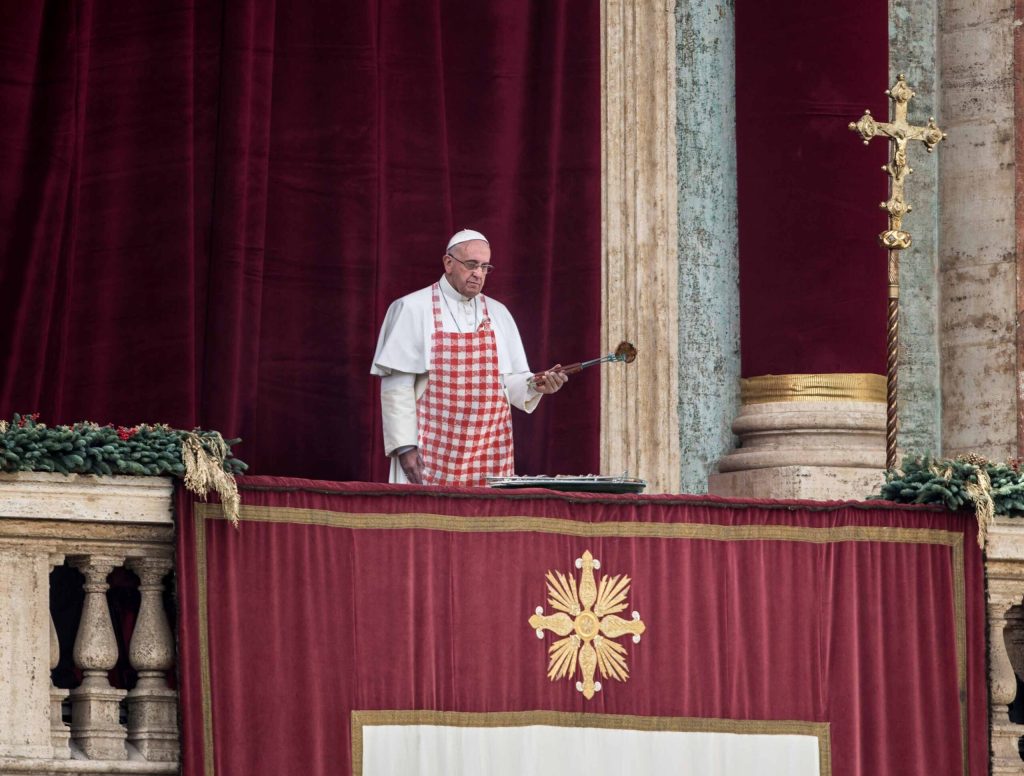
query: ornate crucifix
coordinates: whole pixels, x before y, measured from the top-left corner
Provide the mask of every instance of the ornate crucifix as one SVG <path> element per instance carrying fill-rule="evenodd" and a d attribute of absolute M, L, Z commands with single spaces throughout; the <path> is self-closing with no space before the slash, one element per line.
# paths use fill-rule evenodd
<path fill-rule="evenodd" d="M 894 105 L 892 122 L 877 122 L 868 110 L 857 122 L 849 124 L 849 129 L 860 134 L 866 146 L 874 136 L 887 137 L 891 144 L 892 155 L 889 162 L 881 168 L 891 177 L 889 200 L 880 203 L 880 208 L 888 212 L 888 229 L 879 234 L 879 244 L 889 252 L 888 269 L 887 368 L 887 400 L 886 465 L 890 470 L 896 467 L 897 418 L 899 291 L 899 252 L 911 246 L 911 235 L 902 229 L 902 218 L 913 209 L 904 199 L 904 178 L 913 171 L 907 164 L 907 146 L 910 140 L 922 141 L 929 153 L 946 136 L 930 116 L 928 126 L 914 126 L 907 123 L 908 101 L 916 94 L 906 83 L 904 75 L 900 73 L 894 86 L 885 92 Z"/>

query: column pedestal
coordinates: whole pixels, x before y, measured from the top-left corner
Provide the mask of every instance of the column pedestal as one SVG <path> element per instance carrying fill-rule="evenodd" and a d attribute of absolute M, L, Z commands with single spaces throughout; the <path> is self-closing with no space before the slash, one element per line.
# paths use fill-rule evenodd
<path fill-rule="evenodd" d="M 884 480 L 885 456 L 885 428 L 884 377 L 877 375 L 783 375 L 741 380 L 744 403 L 732 427 L 741 444 L 719 462 L 719 473 L 709 476 L 709 492 L 716 495 L 755 498 L 833 500 L 862 499 L 878 492 Z"/>

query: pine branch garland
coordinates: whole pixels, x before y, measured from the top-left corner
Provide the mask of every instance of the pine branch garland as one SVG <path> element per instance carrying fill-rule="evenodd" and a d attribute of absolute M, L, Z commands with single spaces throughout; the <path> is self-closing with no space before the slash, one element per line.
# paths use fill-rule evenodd
<path fill-rule="evenodd" d="M 231 449 L 240 439 L 224 440 L 219 432 L 197 429 L 190 431 L 174 429 L 165 424 L 142 424 L 131 427 L 117 427 L 86 422 L 50 427 L 38 421 L 39 414 L 21 415 L 15 413 L 11 421 L 0 421 L 0 472 L 28 471 L 94 475 L 174 476 L 183 479 L 189 489 L 204 497 L 210 487 L 222 494 L 226 514 L 237 524 L 238 497 L 233 475 L 242 473 L 249 467 L 233 455 Z"/>
<path fill-rule="evenodd" d="M 983 548 L 988 530 L 996 515 L 1024 517 L 1024 478 L 1020 470 L 1020 461 L 1014 460 L 1004 463 L 995 463 L 973 453 L 951 460 L 920 456 L 905 458 L 902 467 L 886 472 L 886 481 L 876 498 L 901 503 L 940 504 L 951 510 L 973 509 L 979 522 L 978 541 Z"/>

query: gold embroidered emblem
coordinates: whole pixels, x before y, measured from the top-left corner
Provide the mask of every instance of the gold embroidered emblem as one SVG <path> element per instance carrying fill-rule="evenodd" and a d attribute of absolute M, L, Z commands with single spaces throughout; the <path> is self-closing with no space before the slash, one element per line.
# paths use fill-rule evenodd
<path fill-rule="evenodd" d="M 595 673 L 598 669 L 602 677 L 624 682 L 628 679 L 625 648 L 613 640 L 630 633 L 634 643 L 638 643 L 646 628 L 638 612 L 632 611 L 632 621 L 615 615 L 628 608 L 627 596 L 631 579 L 624 575 L 602 578 L 599 585 L 595 582 L 594 569 L 600 569 L 600 562 L 587 550 L 575 562 L 576 568 L 581 570 L 579 586 L 573 576 L 547 571 L 548 603 L 560 613 L 545 615 L 543 607 L 538 606 L 528 621 L 539 639 L 544 639 L 544 631 L 548 630 L 563 638 L 554 642 L 549 649 L 548 677 L 553 681 L 567 677 L 571 680 L 576 674 L 577 663 L 583 678 L 576 682 L 576 688 L 588 700 L 603 688 L 600 681 L 595 681 Z"/>

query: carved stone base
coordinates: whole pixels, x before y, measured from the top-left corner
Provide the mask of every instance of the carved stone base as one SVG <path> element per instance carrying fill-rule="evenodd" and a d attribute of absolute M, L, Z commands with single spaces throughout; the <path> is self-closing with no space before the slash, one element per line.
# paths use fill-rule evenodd
<path fill-rule="evenodd" d="M 64 700 L 69 694 L 68 690 L 54 687 L 50 691 L 50 708 L 51 740 L 53 751 L 52 755 L 54 759 L 67 759 L 71 756 L 69 743 L 70 739 L 70 727 L 64 723 L 62 716 L 62 705 Z"/>
<path fill-rule="evenodd" d="M 842 400 L 774 401 L 744 405 L 732 426 L 740 440 L 740 446 L 719 462 L 719 473 L 709 476 L 709 492 L 718 495 L 741 497 L 830 500 L 835 499 L 862 499 L 878 491 L 882 483 L 885 459 L 885 405 L 879 402 Z"/>
<path fill-rule="evenodd" d="M 70 694 L 72 701 L 72 738 L 89 759 L 112 760 L 123 760 L 127 758 L 125 727 L 120 722 L 120 701 L 126 696 L 126 691 L 113 688 L 106 684 L 106 676 L 87 676 L 81 686 L 72 690 Z"/>
<path fill-rule="evenodd" d="M 179 758 L 179 743 L 177 719 L 177 693 L 167 688 L 142 688 L 138 686 L 127 695 L 128 713 L 128 742 L 136 747 L 147 761 L 170 762 L 177 762 Z"/>
<path fill-rule="evenodd" d="M 878 491 L 884 479 L 883 470 L 847 467 L 786 466 L 710 475 L 708 492 L 715 495 L 743 498 L 797 499 L 810 500 L 862 500 Z"/>
<path fill-rule="evenodd" d="M 1004 721 L 995 721 L 991 727 L 992 765 L 991 776 L 1000 776 L 1012 774 L 1019 776 L 1024 770 L 1024 761 L 1020 753 L 1021 740 L 1024 736 L 1024 725 L 1019 725 Z"/>

